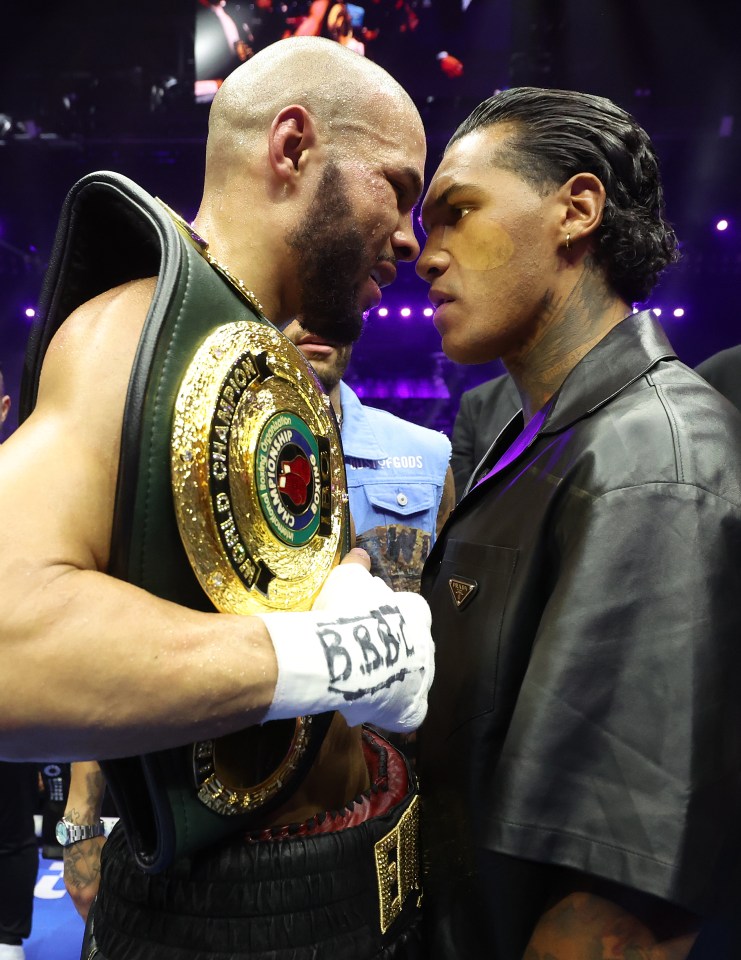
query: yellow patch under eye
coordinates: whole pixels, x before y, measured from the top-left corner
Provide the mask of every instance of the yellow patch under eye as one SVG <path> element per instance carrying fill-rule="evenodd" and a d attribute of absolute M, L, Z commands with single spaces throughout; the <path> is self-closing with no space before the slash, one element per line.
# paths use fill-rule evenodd
<path fill-rule="evenodd" d="M 468 230 L 464 242 L 455 244 L 455 257 L 461 269 L 481 272 L 500 268 L 509 262 L 514 252 L 514 244 L 510 236 L 504 228 L 497 224 L 486 223 L 481 225 L 472 233 Z M 448 239 L 444 237 L 443 244 Z M 454 242 L 452 236 L 449 241 Z M 445 232 L 451 229 L 446 227 Z M 476 222 L 471 220 L 472 225 Z"/>

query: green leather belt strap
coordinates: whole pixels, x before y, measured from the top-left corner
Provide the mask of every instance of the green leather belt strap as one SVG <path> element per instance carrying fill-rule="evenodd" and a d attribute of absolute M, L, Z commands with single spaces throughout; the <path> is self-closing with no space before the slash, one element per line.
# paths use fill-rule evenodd
<path fill-rule="evenodd" d="M 215 609 L 195 577 L 183 549 L 173 507 L 170 473 L 170 446 L 174 404 L 185 371 L 200 343 L 210 332 L 227 323 L 244 320 L 270 324 L 248 297 L 205 259 L 202 246 L 185 225 L 178 225 L 165 207 L 127 178 L 107 171 L 87 175 L 71 189 L 62 211 L 53 254 L 42 292 L 39 321 L 30 338 L 21 397 L 21 416 L 27 417 L 35 405 L 42 360 L 52 336 L 73 309 L 109 288 L 134 279 L 157 276 L 156 292 L 138 346 L 127 394 L 111 548 L 110 573 L 164 598 L 202 611 Z M 255 813 L 224 817 L 198 801 L 193 776 L 193 745 L 132 758 L 105 761 L 101 764 L 139 865 L 148 872 L 160 871 L 177 857 L 194 852 L 228 834 L 249 828 Z M 331 722 L 331 714 L 312 718 L 309 748 L 279 793 L 260 812 L 282 803 L 306 773 Z"/>

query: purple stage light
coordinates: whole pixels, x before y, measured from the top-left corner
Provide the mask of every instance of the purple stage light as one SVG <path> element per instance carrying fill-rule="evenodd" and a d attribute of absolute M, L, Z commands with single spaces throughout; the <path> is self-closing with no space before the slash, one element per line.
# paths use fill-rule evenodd
<path fill-rule="evenodd" d="M 716 224 L 716 230 L 722 232 L 728 229 L 729 223 L 728 219 L 720 219 Z"/>
<path fill-rule="evenodd" d="M 659 307 L 655 307 L 652 311 L 656 317 L 660 317 L 662 313 L 662 309 Z"/>
<path fill-rule="evenodd" d="M 400 311 L 400 315 L 405 318 L 410 316 L 411 314 L 411 309 L 407 307 L 403 307 Z"/>
<path fill-rule="evenodd" d="M 37 315 L 35 309 L 31 307 L 27 307 L 24 312 L 26 317 L 29 318 L 33 318 Z"/>
<path fill-rule="evenodd" d="M 429 307 L 426 307 L 423 312 L 424 316 L 428 317 L 433 316 L 434 312 L 433 308 Z"/>
<path fill-rule="evenodd" d="M 379 316 L 384 317 L 388 316 L 388 310 L 386 307 L 382 307 L 377 310 Z"/>
<path fill-rule="evenodd" d="M 685 312 L 684 308 L 680 307 L 674 309 L 673 314 L 675 317 L 680 318 L 684 316 Z"/>

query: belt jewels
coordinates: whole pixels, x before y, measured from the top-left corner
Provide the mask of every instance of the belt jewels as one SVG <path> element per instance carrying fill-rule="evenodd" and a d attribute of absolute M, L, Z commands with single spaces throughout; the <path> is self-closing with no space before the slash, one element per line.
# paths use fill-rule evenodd
<path fill-rule="evenodd" d="M 204 591 L 219 611 L 240 614 L 292 609 L 309 610 L 330 570 L 339 561 L 344 539 L 347 496 L 341 444 L 328 399 L 301 353 L 271 325 L 244 320 L 220 326 L 202 342 L 186 372 L 176 402 L 171 448 L 171 473 L 178 527 L 188 558 Z M 263 805 L 290 776 L 306 746 L 311 718 L 299 718 L 279 765 L 257 783 L 247 770 L 249 749 L 241 750 L 232 737 L 195 744 L 193 757 L 197 790 L 203 803 L 220 814 L 243 813 Z M 245 748 L 252 735 L 245 730 Z"/>

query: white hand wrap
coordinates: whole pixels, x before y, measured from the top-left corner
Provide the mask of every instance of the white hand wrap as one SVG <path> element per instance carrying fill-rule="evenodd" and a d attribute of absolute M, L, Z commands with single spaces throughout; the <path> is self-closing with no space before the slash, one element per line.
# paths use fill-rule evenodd
<path fill-rule="evenodd" d="M 431 616 L 427 603 L 419 594 L 393 591 L 381 580 L 370 575 L 361 564 L 352 563 L 339 566 L 331 572 L 311 611 L 261 614 L 273 642 L 278 664 L 278 677 L 274 697 L 265 721 L 338 710 L 352 726 L 367 721 L 389 730 L 406 731 L 417 729 L 426 714 L 428 693 L 434 674 L 434 645 L 430 634 Z"/>

